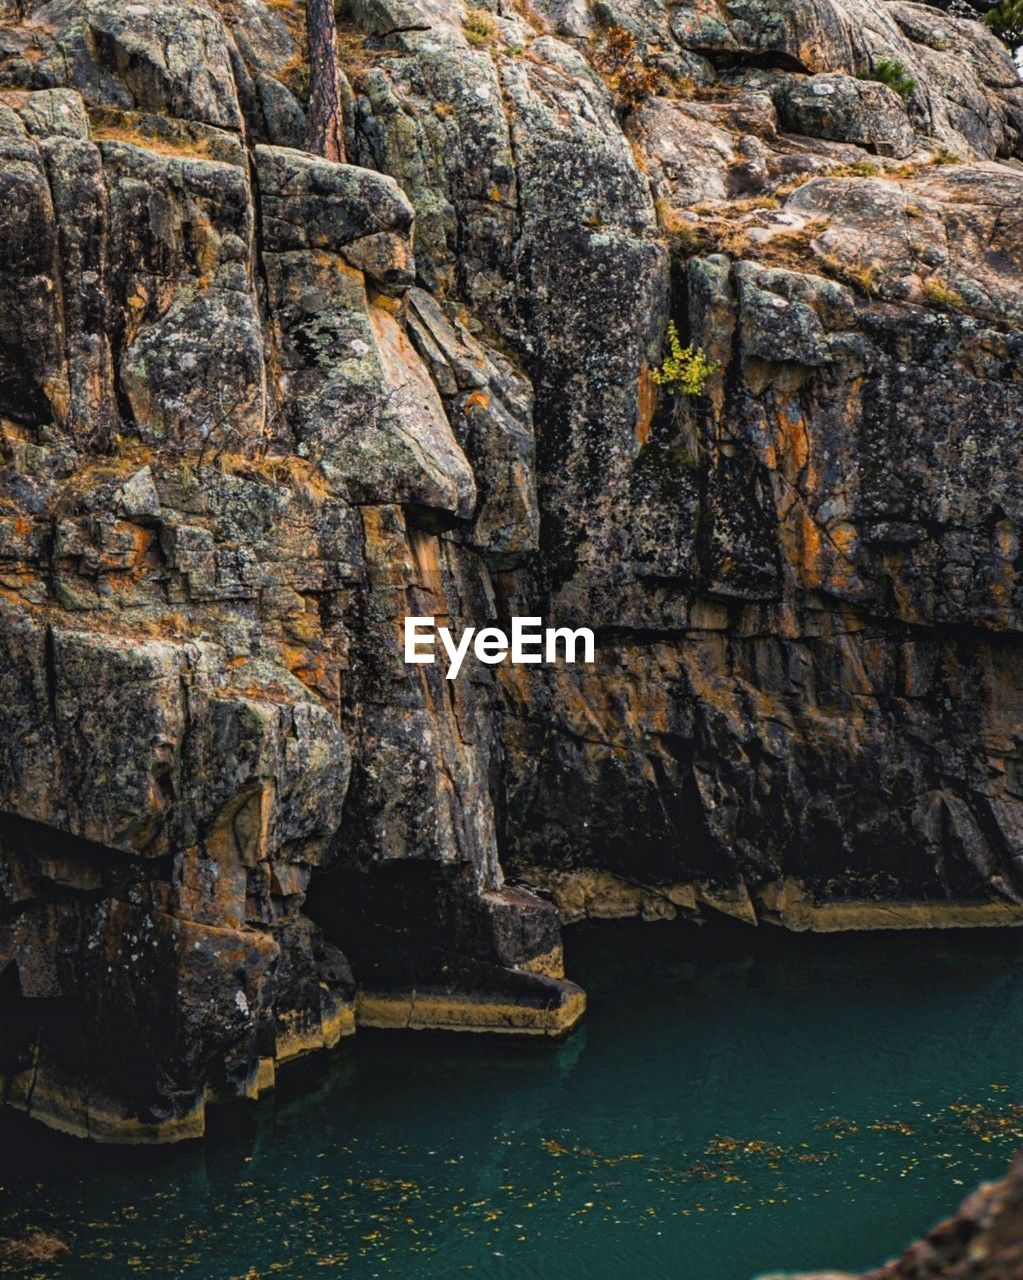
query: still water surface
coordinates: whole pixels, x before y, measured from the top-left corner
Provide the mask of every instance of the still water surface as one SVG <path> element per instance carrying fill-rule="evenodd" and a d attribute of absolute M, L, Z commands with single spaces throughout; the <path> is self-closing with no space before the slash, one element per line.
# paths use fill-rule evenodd
<path fill-rule="evenodd" d="M 952 1208 L 980 1179 L 1001 1174 L 1023 1133 L 1023 934 L 972 933 L 803 939 L 761 934 L 694 946 L 692 929 L 621 925 L 576 931 L 570 941 L 569 969 L 588 989 L 591 1007 L 582 1027 L 560 1046 L 415 1034 L 362 1033 L 322 1064 L 293 1070 L 278 1093 L 232 1126 L 222 1112 L 213 1141 L 168 1152 L 102 1152 L 6 1120 L 0 1128 L 0 1237 L 30 1225 L 55 1231 L 72 1246 L 63 1260 L 37 1272 L 65 1280 L 110 1280 L 141 1275 L 219 1280 L 264 1277 L 498 1277 L 570 1280 L 746 1280 L 761 1271 L 829 1266 L 856 1270 L 879 1263 Z"/>

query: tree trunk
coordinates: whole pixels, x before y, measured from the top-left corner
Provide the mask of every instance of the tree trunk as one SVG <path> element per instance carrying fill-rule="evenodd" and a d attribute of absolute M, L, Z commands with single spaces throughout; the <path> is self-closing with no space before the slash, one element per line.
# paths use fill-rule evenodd
<path fill-rule="evenodd" d="M 328 159 L 342 163 L 346 160 L 340 71 L 337 58 L 336 30 L 333 0 L 307 0 L 307 26 L 310 67 L 310 83 L 306 133 L 306 148 Z"/>

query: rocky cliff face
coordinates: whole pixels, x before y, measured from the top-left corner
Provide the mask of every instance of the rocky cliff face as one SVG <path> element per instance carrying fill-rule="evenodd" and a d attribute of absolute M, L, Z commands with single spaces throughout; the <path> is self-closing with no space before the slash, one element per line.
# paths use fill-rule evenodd
<path fill-rule="evenodd" d="M 727 913 L 810 928 L 1023 921 L 1023 589 L 1019 572 L 1023 523 L 1023 90 L 1007 53 L 969 11 L 886 0 L 606 0 L 348 1 L 341 9 L 348 165 L 304 153 L 304 8 L 294 0 L 6 2 L 0 40 L 0 1079 L 6 1101 L 70 1131 L 125 1141 L 201 1133 L 206 1101 L 266 1088 L 278 1062 L 367 1024 L 560 1033 L 580 1015 L 584 997 L 562 974 L 559 915 Z M 403 665 L 399 624 L 409 613 L 475 626 L 521 613 L 598 631 L 595 666 L 443 669 Z M 718 366 L 701 397 L 670 397 L 652 381 L 669 319 Z"/>

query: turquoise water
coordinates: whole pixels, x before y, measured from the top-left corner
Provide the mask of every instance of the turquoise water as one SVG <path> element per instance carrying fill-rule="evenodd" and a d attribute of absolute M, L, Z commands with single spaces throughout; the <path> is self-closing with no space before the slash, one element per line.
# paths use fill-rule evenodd
<path fill-rule="evenodd" d="M 952 1208 L 980 1179 L 1001 1174 L 1023 1135 L 1023 935 L 986 933 L 806 939 L 751 933 L 697 950 L 693 931 L 666 925 L 618 926 L 573 933 L 569 967 L 590 991 L 590 1010 L 582 1027 L 560 1046 L 407 1033 L 362 1033 L 330 1059 L 292 1071 L 277 1096 L 244 1113 L 221 1112 L 210 1143 L 156 1153 L 101 1152 L 6 1120 L 0 1131 L 0 1237 L 30 1225 L 55 1231 L 72 1247 L 63 1260 L 35 1272 L 70 1280 L 115 1280 L 123 1276 L 266 1277 L 517 1277 L 592 1280 L 660 1276 L 683 1280 L 746 1280 L 764 1270 L 828 1266 L 860 1269 L 879 1263 Z"/>

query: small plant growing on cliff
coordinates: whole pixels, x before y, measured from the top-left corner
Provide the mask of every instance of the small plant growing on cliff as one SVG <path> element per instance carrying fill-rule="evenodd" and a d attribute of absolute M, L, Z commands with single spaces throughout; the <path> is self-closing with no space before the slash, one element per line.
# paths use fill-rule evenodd
<path fill-rule="evenodd" d="M 908 99 L 916 87 L 917 81 L 910 76 L 904 64 L 898 59 L 880 58 L 874 65 L 870 72 L 861 74 L 860 79 L 884 83 L 904 100 Z"/>
<path fill-rule="evenodd" d="M 466 16 L 463 24 L 467 41 L 477 47 L 483 47 L 493 44 L 496 39 L 498 31 L 497 23 L 489 13 L 482 9 L 470 7 L 466 11 Z"/>
<path fill-rule="evenodd" d="M 985 20 L 997 36 L 1014 52 L 1023 46 L 1023 0 L 1002 0 L 986 15 Z"/>
<path fill-rule="evenodd" d="M 922 290 L 924 298 L 931 305 L 947 309 L 955 309 L 963 306 L 965 301 L 961 294 L 945 281 L 935 277 L 931 277 L 924 282 Z"/>
<path fill-rule="evenodd" d="M 611 26 L 601 36 L 594 39 L 591 55 L 593 64 L 613 93 L 616 109 L 623 116 L 634 110 L 646 100 L 665 90 L 665 81 L 661 72 L 644 64 L 638 50 L 637 38 L 628 30 L 619 26 Z"/>
<path fill-rule="evenodd" d="M 866 159 L 847 164 L 837 165 L 828 170 L 827 176 L 841 178 L 864 178 L 877 176 L 881 171 L 880 167 L 874 162 Z"/>
<path fill-rule="evenodd" d="M 675 395 L 697 396 L 703 393 L 709 380 L 718 370 L 720 366 L 709 359 L 704 350 L 694 346 L 682 347 L 674 321 L 668 323 L 667 336 L 669 352 L 659 368 L 651 372 L 652 381 Z"/>
<path fill-rule="evenodd" d="M 875 298 L 880 296 L 882 282 L 878 268 L 874 263 L 867 264 L 845 261 L 832 253 L 826 253 L 820 259 L 821 264 L 829 274 L 867 298 Z"/>

